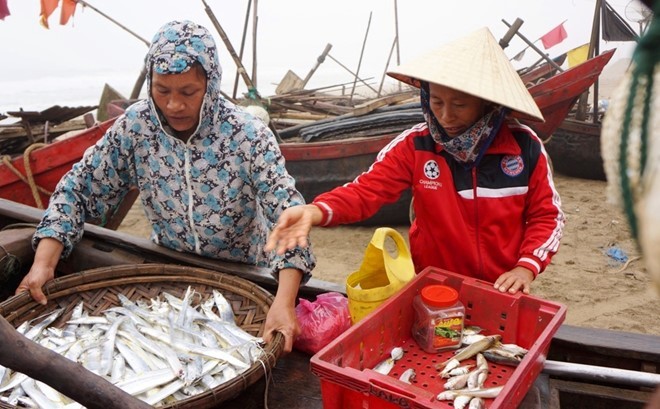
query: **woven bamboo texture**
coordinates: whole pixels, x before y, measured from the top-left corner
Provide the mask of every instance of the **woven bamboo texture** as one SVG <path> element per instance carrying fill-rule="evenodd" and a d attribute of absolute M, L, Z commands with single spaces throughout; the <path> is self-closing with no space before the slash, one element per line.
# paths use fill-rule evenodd
<path fill-rule="evenodd" d="M 212 294 L 213 289 L 220 291 L 232 306 L 237 325 L 254 336 L 262 336 L 267 313 L 274 297 L 261 287 L 249 281 L 223 273 L 193 267 L 159 264 L 141 264 L 99 268 L 72 274 L 49 282 L 43 289 L 49 301 L 45 307 L 37 303 L 26 293 L 15 296 L 0 304 L 0 314 L 16 328 L 22 323 L 45 315 L 59 308 L 65 308 L 64 312 L 51 326 L 62 328 L 70 318 L 74 308 L 80 301 L 84 301 L 84 309 L 91 315 L 100 315 L 104 310 L 121 305 L 117 294 L 122 294 L 132 301 L 142 300 L 147 301 L 158 296 L 164 291 L 182 299 L 189 286 L 205 299 Z M 263 366 L 259 361 L 234 379 L 206 392 L 162 407 L 167 408 L 205 409 L 218 407 L 220 403 L 236 397 L 245 389 L 265 376 L 265 371 L 271 371 L 283 349 L 284 338 L 278 332 L 273 341 L 264 347 L 265 354 L 262 358 Z M 203 300 L 193 300 L 194 305 Z"/>

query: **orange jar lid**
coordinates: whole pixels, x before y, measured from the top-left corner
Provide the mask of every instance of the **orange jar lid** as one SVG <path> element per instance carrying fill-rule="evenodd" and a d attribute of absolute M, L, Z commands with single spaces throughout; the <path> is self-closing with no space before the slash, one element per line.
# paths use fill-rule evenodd
<path fill-rule="evenodd" d="M 454 288 L 443 285 L 427 285 L 421 291 L 421 297 L 424 303 L 433 307 L 448 307 L 454 305 L 458 300 L 458 292 Z"/>

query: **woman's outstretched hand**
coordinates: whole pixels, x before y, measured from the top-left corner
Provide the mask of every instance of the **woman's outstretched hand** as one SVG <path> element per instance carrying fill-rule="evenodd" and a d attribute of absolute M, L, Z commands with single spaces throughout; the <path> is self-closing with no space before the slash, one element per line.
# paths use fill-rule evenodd
<path fill-rule="evenodd" d="M 287 250 L 291 250 L 298 246 L 305 247 L 308 245 L 308 237 L 312 226 L 317 225 L 321 222 L 323 215 L 320 209 L 314 205 L 302 205 L 289 208 L 283 211 L 269 237 L 265 247 L 266 252 L 275 250 L 280 255 L 284 254 Z"/>

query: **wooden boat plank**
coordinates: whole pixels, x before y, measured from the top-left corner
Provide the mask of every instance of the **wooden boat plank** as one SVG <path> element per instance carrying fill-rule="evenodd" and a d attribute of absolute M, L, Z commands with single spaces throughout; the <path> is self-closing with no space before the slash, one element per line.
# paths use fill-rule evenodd
<path fill-rule="evenodd" d="M 545 143 L 545 147 L 552 160 L 555 171 L 568 176 L 596 180 L 606 180 L 601 151 L 600 131 L 601 127 L 600 122 L 590 122 L 567 118 L 562 122 L 549 139 Z"/>
<path fill-rule="evenodd" d="M 579 327 L 563 324 L 553 338 L 552 347 L 547 359 L 571 362 L 575 362 L 592 365 L 605 366 L 641 371 L 660 373 L 660 337 L 656 336 L 629 332 L 607 330 L 592 328 Z"/>
<path fill-rule="evenodd" d="M 581 409 L 588 408 L 611 409 L 643 409 L 650 398 L 652 393 L 648 391 L 638 391 L 619 388 L 558 379 L 550 379 L 550 388 L 552 392 L 551 400 L 548 407 L 553 409 L 557 408 L 566 409 Z"/>

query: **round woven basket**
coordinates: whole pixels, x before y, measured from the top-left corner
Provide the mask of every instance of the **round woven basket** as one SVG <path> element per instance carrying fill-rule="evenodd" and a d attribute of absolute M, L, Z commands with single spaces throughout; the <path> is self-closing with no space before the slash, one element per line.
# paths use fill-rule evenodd
<path fill-rule="evenodd" d="M 254 336 L 262 337 L 267 313 L 274 297 L 262 288 L 246 280 L 226 274 L 198 268 L 159 264 L 142 264 L 100 268 L 68 275 L 49 282 L 43 289 L 48 298 L 48 304 L 43 306 L 33 301 L 27 292 L 0 303 L 0 314 L 16 328 L 22 323 L 44 315 L 59 308 L 65 308 L 64 312 L 51 326 L 62 328 L 70 318 L 74 308 L 80 301 L 84 301 L 84 309 L 91 315 L 99 315 L 106 309 L 121 305 L 117 295 L 122 294 L 134 302 L 141 299 L 148 301 L 165 291 L 182 299 L 189 286 L 203 296 L 211 295 L 214 289 L 220 291 L 232 306 L 238 326 Z M 220 403 L 238 396 L 243 390 L 265 376 L 265 371 L 270 371 L 283 350 L 284 338 L 277 332 L 274 341 L 264 346 L 264 356 L 247 370 L 233 379 L 211 390 L 162 407 L 167 408 L 188 408 L 201 409 L 217 407 Z"/>

